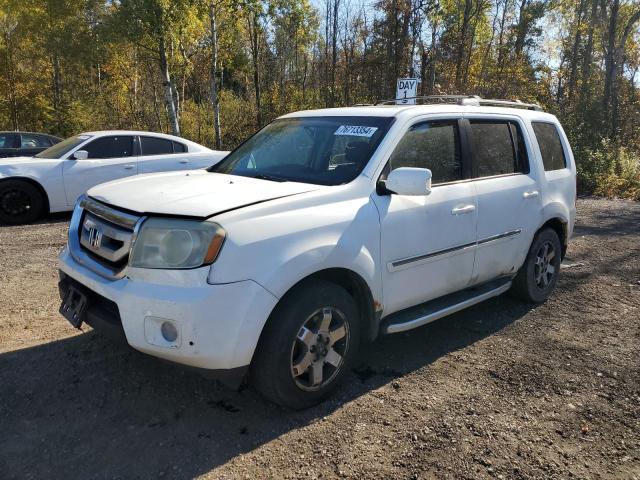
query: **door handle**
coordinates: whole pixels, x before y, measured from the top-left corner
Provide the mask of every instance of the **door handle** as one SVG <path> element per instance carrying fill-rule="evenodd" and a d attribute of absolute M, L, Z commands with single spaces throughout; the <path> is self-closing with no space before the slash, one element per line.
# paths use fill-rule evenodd
<path fill-rule="evenodd" d="M 452 215 L 457 215 L 470 213 L 474 212 L 476 208 L 475 205 L 464 205 L 466 206 L 462 206 L 454 208 L 451 210 Z"/>
<path fill-rule="evenodd" d="M 124 164 L 124 169 L 129 170 L 133 169 L 136 166 L 132 164 L 126 164 L 125 166 Z"/>
<path fill-rule="evenodd" d="M 523 193 L 523 198 L 528 199 L 537 197 L 539 194 L 540 193 L 536 190 L 532 190 L 534 191 L 528 191 Z"/>
<path fill-rule="evenodd" d="M 181 164 L 185 164 L 189 163 L 189 160 L 187 159 L 180 159 L 179 162 Z"/>

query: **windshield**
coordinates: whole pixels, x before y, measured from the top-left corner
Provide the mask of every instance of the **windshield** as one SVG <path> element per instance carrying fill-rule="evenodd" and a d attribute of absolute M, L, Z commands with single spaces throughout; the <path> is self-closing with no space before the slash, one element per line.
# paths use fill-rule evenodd
<path fill-rule="evenodd" d="M 363 170 L 393 121 L 393 117 L 300 117 L 276 120 L 261 130 L 231 153 L 217 165 L 209 168 L 211 172 L 253 177 L 276 181 L 290 181 L 326 185 L 337 185 L 350 182 Z"/>
<path fill-rule="evenodd" d="M 78 135 L 76 136 L 70 137 L 35 155 L 35 157 L 39 158 L 52 159 L 58 159 L 65 155 L 71 150 L 91 137 L 90 135 Z"/>

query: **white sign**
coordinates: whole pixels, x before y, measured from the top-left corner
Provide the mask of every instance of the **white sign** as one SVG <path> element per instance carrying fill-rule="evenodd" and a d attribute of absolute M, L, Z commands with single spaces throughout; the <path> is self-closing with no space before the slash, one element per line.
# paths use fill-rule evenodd
<path fill-rule="evenodd" d="M 402 78 L 397 80 L 396 104 L 415 104 L 415 98 L 417 95 L 417 87 L 419 79 L 415 78 Z"/>
<path fill-rule="evenodd" d="M 363 126 L 359 126 L 341 125 L 334 133 L 334 135 L 339 136 L 350 136 L 365 137 L 370 138 L 375 132 L 378 128 L 377 127 Z"/>

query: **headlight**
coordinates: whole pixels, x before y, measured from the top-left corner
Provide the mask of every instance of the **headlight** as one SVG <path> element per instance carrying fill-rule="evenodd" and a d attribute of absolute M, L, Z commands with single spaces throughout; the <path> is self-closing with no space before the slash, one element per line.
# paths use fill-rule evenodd
<path fill-rule="evenodd" d="M 211 222 L 190 220 L 155 218 L 150 218 L 143 222 L 134 244 L 130 262 L 131 267 L 163 269 L 184 269 L 193 268 L 212 263 L 217 257 L 222 247 L 225 237 L 225 231 L 217 224 Z"/>

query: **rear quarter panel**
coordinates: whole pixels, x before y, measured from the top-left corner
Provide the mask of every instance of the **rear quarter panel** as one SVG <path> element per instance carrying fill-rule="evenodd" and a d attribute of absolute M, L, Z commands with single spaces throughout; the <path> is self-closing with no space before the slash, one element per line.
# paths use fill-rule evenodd
<path fill-rule="evenodd" d="M 228 155 L 229 151 L 208 151 L 206 152 L 195 152 L 186 154 L 189 159 L 191 167 L 195 169 L 203 168 L 207 168 L 216 164 L 220 162 L 224 158 Z M 184 156 L 185 154 L 180 154 Z"/>
<path fill-rule="evenodd" d="M 575 160 L 567 137 L 560 123 L 555 116 L 544 113 L 531 114 L 529 120 L 528 131 L 533 143 L 536 160 L 536 167 L 539 171 L 543 215 L 543 223 L 554 218 L 560 218 L 567 226 L 567 241 L 571 236 L 574 228 L 576 212 L 575 208 L 576 202 L 576 169 Z M 559 134 L 566 161 L 566 168 L 552 171 L 545 171 L 539 144 L 531 123 L 537 121 L 554 124 Z"/>

